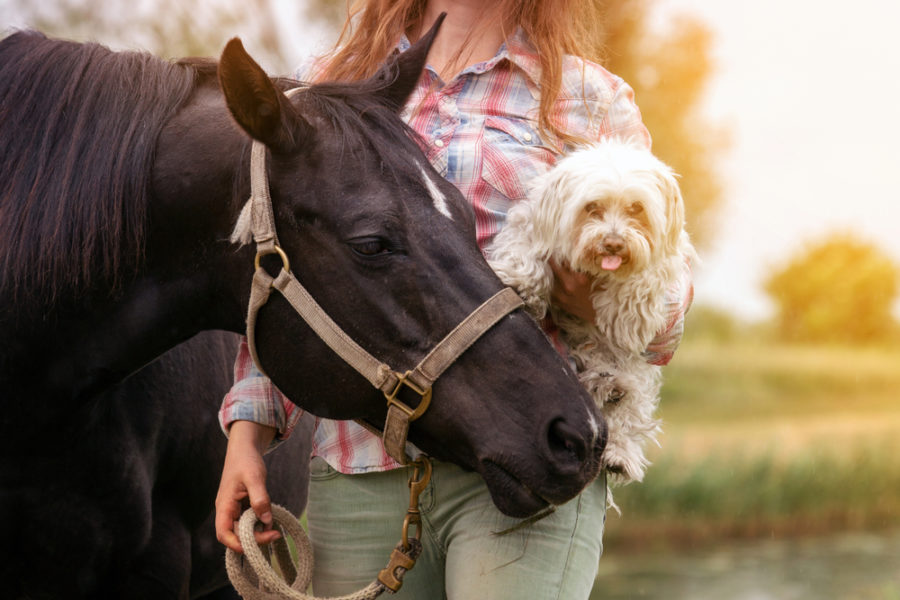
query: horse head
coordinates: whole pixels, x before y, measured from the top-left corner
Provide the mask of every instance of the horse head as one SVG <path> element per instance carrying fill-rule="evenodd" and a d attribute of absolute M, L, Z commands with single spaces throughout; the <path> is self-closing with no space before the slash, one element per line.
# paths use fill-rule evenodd
<path fill-rule="evenodd" d="M 391 58 L 374 77 L 358 83 L 313 85 L 288 99 L 236 40 L 228 44 L 219 63 L 219 78 L 229 111 L 243 131 L 269 148 L 268 176 L 277 232 L 295 276 L 342 329 L 370 353 L 401 371 L 415 366 L 437 342 L 485 300 L 503 288 L 477 248 L 473 211 L 459 191 L 436 173 L 397 114 L 420 76 L 436 27 L 407 52 Z M 520 517 L 572 497 L 597 474 L 597 461 L 606 433 L 588 395 L 534 322 L 520 309 L 493 326 L 435 381 L 431 406 L 411 427 L 410 440 L 427 453 L 482 473 L 499 509 Z M 274 297 L 259 312 L 256 334 L 259 361 L 277 386 L 295 403 L 320 417 L 363 420 L 380 427 L 385 423 L 385 397 L 337 357 L 281 297 Z"/>

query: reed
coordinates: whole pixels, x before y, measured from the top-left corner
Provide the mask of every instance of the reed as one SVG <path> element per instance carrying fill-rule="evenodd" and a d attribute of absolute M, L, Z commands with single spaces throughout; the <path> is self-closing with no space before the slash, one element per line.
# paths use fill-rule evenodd
<path fill-rule="evenodd" d="M 884 348 L 799 347 L 772 344 L 687 340 L 666 372 L 661 409 L 665 433 L 644 481 L 612 490 L 622 514 L 609 513 L 606 543 L 626 547 L 631 545 L 696 543 L 731 537 L 757 537 L 779 535 L 805 535 L 850 529 L 900 527 L 900 350 Z"/>

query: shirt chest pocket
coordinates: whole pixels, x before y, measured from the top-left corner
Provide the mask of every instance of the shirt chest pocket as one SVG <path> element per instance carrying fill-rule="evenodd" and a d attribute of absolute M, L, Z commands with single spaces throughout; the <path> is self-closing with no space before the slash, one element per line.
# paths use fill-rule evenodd
<path fill-rule="evenodd" d="M 509 201 L 516 202 L 525 198 L 528 192 L 530 181 L 536 176 L 546 172 L 556 159 L 555 154 L 548 148 L 544 146 L 536 130 L 527 121 L 492 117 L 486 117 L 481 141 L 482 151 L 481 177 L 492 187 Z"/>

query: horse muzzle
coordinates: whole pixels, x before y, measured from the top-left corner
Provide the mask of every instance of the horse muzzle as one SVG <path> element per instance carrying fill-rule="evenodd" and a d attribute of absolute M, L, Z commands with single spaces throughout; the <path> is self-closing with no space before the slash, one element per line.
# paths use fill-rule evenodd
<path fill-rule="evenodd" d="M 479 460 L 477 470 L 484 478 L 496 507 L 505 514 L 517 518 L 529 517 L 551 506 L 563 504 L 576 496 L 598 476 L 601 466 L 600 457 L 605 447 L 607 436 L 606 423 L 601 419 L 588 420 L 584 423 L 572 424 L 559 416 L 548 421 L 536 430 L 537 438 L 532 446 L 535 456 L 526 456 L 521 453 L 496 452 Z"/>

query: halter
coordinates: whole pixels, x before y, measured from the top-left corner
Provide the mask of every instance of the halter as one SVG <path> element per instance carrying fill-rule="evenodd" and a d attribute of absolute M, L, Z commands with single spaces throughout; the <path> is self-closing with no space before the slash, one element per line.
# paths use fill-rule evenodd
<path fill-rule="evenodd" d="M 247 320 L 247 335 L 250 354 L 257 368 L 264 373 L 256 350 L 255 328 L 258 311 L 267 301 L 273 289 L 278 290 L 304 320 L 331 349 L 386 396 L 387 412 L 382 438 L 387 453 L 400 464 L 408 464 L 405 448 L 410 423 L 422 416 L 430 404 L 433 383 L 463 352 L 503 317 L 522 306 L 524 302 L 512 288 L 504 288 L 475 309 L 432 349 L 415 368 L 402 374 L 374 357 L 361 347 L 335 323 L 292 274 L 288 257 L 278 243 L 266 169 L 266 146 L 254 139 L 251 151 L 251 229 L 257 249 Z M 283 263 L 279 273 L 274 279 L 260 264 L 261 256 L 277 254 Z M 397 398 L 404 385 L 422 398 L 414 409 Z M 289 97 L 303 88 L 294 88 L 285 94 Z"/>

